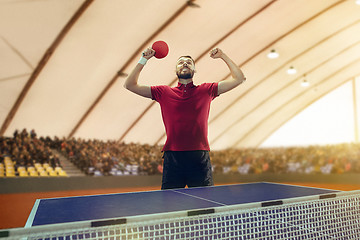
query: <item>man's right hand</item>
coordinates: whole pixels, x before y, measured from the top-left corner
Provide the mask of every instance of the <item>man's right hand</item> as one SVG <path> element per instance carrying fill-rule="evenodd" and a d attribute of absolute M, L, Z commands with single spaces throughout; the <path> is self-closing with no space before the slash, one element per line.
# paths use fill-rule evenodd
<path fill-rule="evenodd" d="M 145 51 L 144 50 L 142 54 L 144 58 L 148 59 L 148 60 L 155 55 L 155 50 L 153 50 L 153 49 L 149 47 L 149 49 L 148 47 Z"/>

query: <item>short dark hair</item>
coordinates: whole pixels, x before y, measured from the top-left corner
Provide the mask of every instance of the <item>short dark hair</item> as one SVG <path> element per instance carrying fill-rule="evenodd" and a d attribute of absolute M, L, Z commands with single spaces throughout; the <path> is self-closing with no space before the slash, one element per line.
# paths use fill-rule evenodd
<path fill-rule="evenodd" d="M 184 56 L 180 56 L 178 59 L 179 61 L 179 59 L 184 57 L 185 58 L 190 58 L 193 62 L 195 67 L 195 62 L 193 58 L 189 55 L 182 55 Z"/>

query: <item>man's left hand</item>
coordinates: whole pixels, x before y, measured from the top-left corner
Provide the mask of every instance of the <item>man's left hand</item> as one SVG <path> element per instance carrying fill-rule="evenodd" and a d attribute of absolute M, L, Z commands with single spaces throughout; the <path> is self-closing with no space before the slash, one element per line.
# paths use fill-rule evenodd
<path fill-rule="evenodd" d="M 214 48 L 214 49 L 210 51 L 210 57 L 215 58 L 213 59 L 220 58 L 221 58 L 223 54 L 223 51 L 222 50 L 218 48 Z"/>

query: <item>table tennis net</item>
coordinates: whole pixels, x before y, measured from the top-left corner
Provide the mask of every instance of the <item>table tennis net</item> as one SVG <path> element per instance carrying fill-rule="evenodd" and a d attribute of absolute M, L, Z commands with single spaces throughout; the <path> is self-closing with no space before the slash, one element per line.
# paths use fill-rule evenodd
<path fill-rule="evenodd" d="M 0 233 L 4 237 L 11 239 L 63 240 L 78 239 L 186 239 L 286 239 L 360 239 L 360 190 L 324 195 L 281 200 L 272 202 L 244 204 L 191 211 L 139 216 L 134 217 L 87 222 L 49 225 L 20 229 L 11 229 Z"/>

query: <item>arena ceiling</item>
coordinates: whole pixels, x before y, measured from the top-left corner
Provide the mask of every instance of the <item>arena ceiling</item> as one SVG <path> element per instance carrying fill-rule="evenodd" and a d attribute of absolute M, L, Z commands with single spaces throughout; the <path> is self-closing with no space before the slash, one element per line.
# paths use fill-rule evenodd
<path fill-rule="evenodd" d="M 154 144 L 164 144 L 165 136 L 159 105 L 150 99 L 142 98 L 122 88 L 125 78 L 136 64 L 142 51 L 157 40 L 167 41 L 170 48 L 169 55 L 163 59 L 153 59 L 149 61 L 140 76 L 140 83 L 150 85 L 172 85 L 176 84 L 175 69 L 176 59 L 182 55 L 191 55 L 196 61 L 197 72 L 194 79 L 194 83 L 216 82 L 229 78 L 229 71 L 224 62 L 209 57 L 208 52 L 215 47 L 219 47 L 241 67 L 247 78 L 246 82 L 234 90 L 222 95 L 213 101 L 209 120 L 209 137 L 211 148 L 218 149 L 233 147 L 257 147 L 282 125 L 324 95 L 360 75 L 360 7 L 355 0 L 199 0 L 193 1 L 141 0 L 0 0 L 0 111 L 1 135 L 11 136 L 15 129 L 35 129 L 38 135 L 92 139 L 114 140 Z M 279 53 L 279 58 L 271 59 L 266 56 L 272 49 Z M 291 66 L 298 71 L 291 75 L 286 72 Z M 299 85 L 305 79 L 311 84 L 307 87 Z"/>

